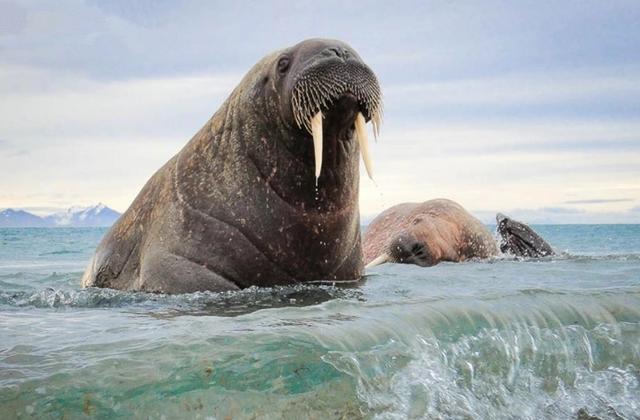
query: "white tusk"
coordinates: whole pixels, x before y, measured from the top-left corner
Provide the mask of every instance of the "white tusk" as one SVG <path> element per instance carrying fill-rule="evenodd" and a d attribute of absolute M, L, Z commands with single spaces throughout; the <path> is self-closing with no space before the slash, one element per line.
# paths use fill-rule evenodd
<path fill-rule="evenodd" d="M 364 269 L 368 269 L 373 267 L 379 265 L 389 262 L 391 260 L 389 256 L 386 254 L 381 254 L 381 255 L 377 257 L 366 265 Z"/>
<path fill-rule="evenodd" d="M 355 127 L 361 153 L 364 164 L 369 178 L 373 180 L 373 172 L 371 159 L 369 153 L 368 140 L 366 128 L 366 123 L 363 115 L 359 112 L 356 117 L 355 123 Z"/>
<path fill-rule="evenodd" d="M 312 134 L 314 145 L 315 169 L 316 185 L 320 175 L 322 167 L 323 142 L 322 119 L 323 117 L 320 111 L 311 119 L 311 124 Z"/>
<path fill-rule="evenodd" d="M 373 129 L 374 137 L 376 141 L 378 140 L 380 127 L 381 123 L 381 118 L 380 114 L 377 112 L 372 115 L 372 116 L 371 120 Z"/>

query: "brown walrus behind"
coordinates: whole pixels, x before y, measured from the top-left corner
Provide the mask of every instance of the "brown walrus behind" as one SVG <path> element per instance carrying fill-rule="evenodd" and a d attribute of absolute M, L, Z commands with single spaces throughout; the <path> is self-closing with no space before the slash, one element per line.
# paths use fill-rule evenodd
<path fill-rule="evenodd" d="M 424 266 L 431 266 L 443 261 L 459 262 L 474 258 L 486 258 L 497 255 L 499 251 L 498 244 L 485 225 L 458 204 L 448 199 L 435 199 L 420 203 L 402 203 L 387 209 L 373 220 L 364 234 L 363 245 L 364 263 L 369 267 L 387 262 L 406 263 Z M 554 254 L 553 250 L 543 239 L 527 226 L 500 214 L 498 216 L 498 230 L 502 238 L 500 251 L 518 256 L 537 257 Z"/>

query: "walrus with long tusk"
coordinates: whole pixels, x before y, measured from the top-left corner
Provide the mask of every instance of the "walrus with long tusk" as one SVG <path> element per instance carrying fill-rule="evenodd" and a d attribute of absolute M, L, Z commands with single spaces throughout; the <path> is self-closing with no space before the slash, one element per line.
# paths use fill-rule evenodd
<path fill-rule="evenodd" d="M 382 113 L 380 88 L 374 73 L 348 44 L 334 40 L 312 39 L 266 56 L 251 69 L 220 108 L 183 149 L 152 176 L 129 208 L 113 226 L 100 243 L 82 279 L 82 285 L 154 292 L 176 293 L 241 289 L 252 285 L 265 286 L 322 280 L 338 281 L 359 279 L 363 272 L 358 201 L 360 151 L 369 174 L 372 166 L 367 147 L 366 122 L 372 122 L 374 134 L 378 133 Z"/>
<path fill-rule="evenodd" d="M 368 268 L 388 262 L 416 264 L 422 266 L 432 266 L 442 261 L 459 262 L 475 258 L 481 259 L 497 255 L 499 249 L 504 253 L 525 257 L 541 257 L 555 254 L 552 247 L 529 227 L 499 213 L 497 217 L 498 231 L 502 238 L 499 245 L 483 223 L 469 213 L 459 204 L 447 199 L 435 199 L 420 203 L 402 203 L 387 209 L 372 221 L 364 235 L 363 244 L 364 261 Z"/>

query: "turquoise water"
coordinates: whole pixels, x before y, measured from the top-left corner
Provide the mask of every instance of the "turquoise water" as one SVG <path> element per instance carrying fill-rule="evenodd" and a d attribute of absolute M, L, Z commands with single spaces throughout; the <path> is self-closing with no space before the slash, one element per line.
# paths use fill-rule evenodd
<path fill-rule="evenodd" d="M 244 290 L 236 293 L 166 296 L 95 289 L 79 290 L 78 280 L 104 229 L 0 229 L 0 418 L 319 418 L 479 418 L 637 418 L 640 411 L 640 225 L 575 225 L 535 227 L 562 255 L 553 258 L 518 261 L 505 257 L 480 262 L 446 263 L 430 268 L 388 264 L 372 270 L 362 286 L 348 289 L 323 286 Z"/>

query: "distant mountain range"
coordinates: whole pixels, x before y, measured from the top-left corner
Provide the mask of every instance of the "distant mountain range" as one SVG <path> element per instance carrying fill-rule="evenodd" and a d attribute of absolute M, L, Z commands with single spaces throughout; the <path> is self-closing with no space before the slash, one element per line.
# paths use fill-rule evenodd
<path fill-rule="evenodd" d="M 101 203 L 88 207 L 72 207 L 64 211 L 41 217 L 23 210 L 17 209 L 6 209 L 0 212 L 0 227 L 102 227 L 111 225 L 119 218 L 120 213 L 108 207 Z"/>

